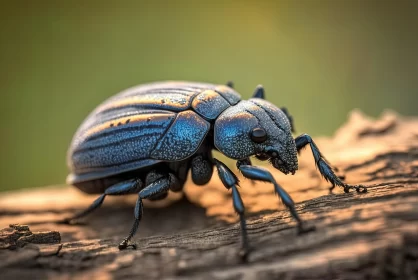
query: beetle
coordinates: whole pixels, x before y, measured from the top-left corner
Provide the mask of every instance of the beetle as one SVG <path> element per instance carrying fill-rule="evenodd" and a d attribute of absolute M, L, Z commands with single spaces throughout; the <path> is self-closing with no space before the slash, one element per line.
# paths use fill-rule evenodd
<path fill-rule="evenodd" d="M 66 182 L 87 193 L 101 194 L 86 210 L 66 219 L 65 223 L 72 223 L 100 206 L 107 195 L 138 194 L 134 212 L 134 223 L 128 235 L 119 245 L 119 249 L 124 249 L 130 246 L 137 248 L 131 241 L 137 230 L 143 214 L 143 199 L 155 200 L 165 198 L 169 191 L 181 191 L 191 170 L 192 181 L 197 185 L 204 185 L 210 181 L 215 166 L 223 185 L 232 191 L 233 207 L 239 216 L 242 236 L 241 252 L 244 257 L 249 249 L 246 226 L 244 215 L 245 208 L 237 187 L 239 183 L 237 176 L 220 160 L 213 158 L 212 151 L 216 150 L 231 159 L 236 160 L 236 166 L 243 176 L 252 180 L 268 182 L 272 184 L 276 192 L 297 222 L 299 233 L 315 230 L 315 226 L 306 226 L 296 211 L 292 198 L 277 182 L 267 169 L 252 165 L 250 158 L 254 157 L 260 160 L 268 160 L 272 166 L 285 174 L 294 174 L 298 169 L 298 151 L 309 145 L 312 151 L 317 168 L 323 177 L 332 184 L 330 191 L 336 186 L 343 186 L 345 193 L 352 189 L 358 192 L 367 192 L 367 187 L 360 185 L 350 185 L 343 182 L 323 156 L 310 136 L 305 133 L 293 139 L 293 119 L 286 108 L 279 108 L 266 100 L 263 87 L 258 85 L 250 100 L 241 100 L 240 94 L 233 89 L 233 84 L 219 85 L 206 83 L 175 81 L 168 81 L 145 84 L 130 88 L 110 98 L 96 108 L 85 120 L 76 132 L 68 151 L 67 162 L 70 172 Z"/>

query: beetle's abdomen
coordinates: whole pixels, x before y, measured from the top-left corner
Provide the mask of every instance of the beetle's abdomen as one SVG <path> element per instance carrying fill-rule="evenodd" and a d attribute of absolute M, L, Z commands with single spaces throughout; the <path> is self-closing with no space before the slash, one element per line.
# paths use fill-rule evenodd
<path fill-rule="evenodd" d="M 150 113 L 146 111 L 138 112 L 136 115 L 113 119 L 94 126 L 81 132 L 77 133 L 70 148 L 68 165 L 72 171 L 78 174 L 99 172 L 108 169 L 112 173 L 117 174 L 119 170 L 130 171 L 129 167 L 132 163 L 136 167 L 135 162 L 142 159 L 148 159 L 150 153 L 157 143 L 176 117 L 175 113 L 168 112 Z"/>
<path fill-rule="evenodd" d="M 227 86 L 198 83 L 180 82 L 163 82 L 138 86 L 124 91 L 108 99 L 91 113 L 79 128 L 68 151 L 68 163 L 71 173 L 67 179 L 67 183 L 74 184 L 104 178 L 149 166 L 164 161 L 175 161 L 182 160 L 193 155 L 198 149 L 210 128 L 210 121 L 215 119 L 226 109 L 240 100 L 240 95 Z"/>

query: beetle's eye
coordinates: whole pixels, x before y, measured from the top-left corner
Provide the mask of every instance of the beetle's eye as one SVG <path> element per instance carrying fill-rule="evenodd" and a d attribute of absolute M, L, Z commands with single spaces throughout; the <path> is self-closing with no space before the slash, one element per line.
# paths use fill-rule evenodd
<path fill-rule="evenodd" d="M 267 135 L 265 130 L 262 128 L 255 128 L 251 133 L 251 140 L 257 143 L 261 143 L 265 141 L 267 139 Z"/>

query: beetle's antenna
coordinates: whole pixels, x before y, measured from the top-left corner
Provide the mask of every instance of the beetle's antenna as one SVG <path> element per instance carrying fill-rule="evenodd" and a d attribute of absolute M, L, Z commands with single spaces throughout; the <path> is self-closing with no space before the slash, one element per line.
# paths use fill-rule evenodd
<path fill-rule="evenodd" d="M 265 94 L 264 89 L 262 85 L 258 85 L 255 90 L 253 94 L 252 98 L 256 98 L 265 99 Z"/>

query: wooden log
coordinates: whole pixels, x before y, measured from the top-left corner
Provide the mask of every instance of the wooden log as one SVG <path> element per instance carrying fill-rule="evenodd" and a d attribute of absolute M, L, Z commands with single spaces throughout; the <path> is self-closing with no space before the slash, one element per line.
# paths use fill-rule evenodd
<path fill-rule="evenodd" d="M 332 138 L 314 139 L 328 160 L 344 174 L 348 183 L 370 185 L 369 192 L 365 194 L 345 193 L 337 187 L 331 195 L 328 190 L 329 186 L 317 172 L 309 148 L 300 155 L 300 169 L 295 176 L 286 176 L 275 170 L 271 170 L 276 179 L 291 195 L 297 203 L 297 210 L 308 223 L 316 226 L 317 230 L 303 235 L 297 235 L 294 221 L 274 193 L 271 184 L 253 183 L 241 177 L 241 193 L 247 209 L 249 238 L 253 250 L 245 264 L 237 257 L 240 241 L 240 230 L 232 206 L 231 195 L 215 176 L 208 185 L 201 188 L 188 183 L 184 194 L 171 195 L 166 201 L 148 204 L 136 238 L 138 249 L 119 251 L 116 246 L 129 230 L 132 222 L 135 197 L 108 197 L 101 208 L 87 218 L 84 225 L 66 225 L 53 223 L 86 207 L 94 200 L 94 196 L 87 196 L 70 187 L 58 186 L 0 194 L 0 242 L 0 279 L 66 279 L 74 277 L 89 279 L 298 279 L 418 279 L 418 118 L 399 117 L 394 112 L 387 112 L 374 121 L 356 110 Z"/>

